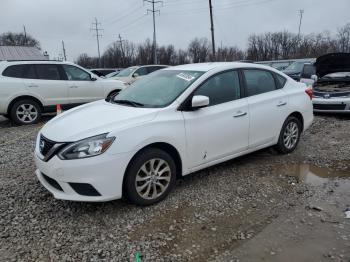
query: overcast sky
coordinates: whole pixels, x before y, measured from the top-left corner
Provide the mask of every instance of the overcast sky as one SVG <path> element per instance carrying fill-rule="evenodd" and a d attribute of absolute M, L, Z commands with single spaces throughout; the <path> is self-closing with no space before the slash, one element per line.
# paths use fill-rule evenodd
<path fill-rule="evenodd" d="M 0 0 L 0 33 L 9 31 L 18 32 L 23 30 L 23 25 L 27 27 L 27 32 L 39 40 L 43 50 L 47 50 L 52 58 L 57 57 L 61 52 L 61 40 L 65 41 L 68 59 L 73 60 L 81 53 L 85 52 L 91 55 L 97 55 L 97 48 L 96 39 L 90 29 L 95 17 L 101 22 L 100 27 L 104 29 L 101 41 L 101 54 L 107 47 L 120 33 L 122 38 L 138 43 L 148 38 L 152 39 L 153 34 L 152 15 L 146 15 L 147 8 L 152 8 L 148 3 L 143 4 L 142 0 Z M 212 0 L 214 13 L 215 38 L 218 45 L 235 45 L 244 48 L 249 34 L 270 31 L 288 30 L 297 33 L 299 21 L 298 9 L 305 9 L 301 31 L 305 34 L 327 30 L 334 32 L 340 27 L 350 22 L 350 0 Z M 161 14 L 156 16 L 157 38 L 158 44 L 174 44 L 176 48 L 185 48 L 193 37 L 210 37 L 210 26 L 208 0 L 164 0 L 164 5 L 156 4 Z"/>

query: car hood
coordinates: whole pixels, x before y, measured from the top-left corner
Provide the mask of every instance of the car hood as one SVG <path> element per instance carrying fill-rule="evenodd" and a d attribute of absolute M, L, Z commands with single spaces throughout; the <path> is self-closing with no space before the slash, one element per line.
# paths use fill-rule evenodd
<path fill-rule="evenodd" d="M 87 104 L 86 104 L 65 112 L 52 119 L 42 128 L 41 133 L 47 138 L 56 142 L 74 142 L 88 137 L 120 130 L 153 120 L 160 109 L 158 108 L 140 108 L 110 103 L 102 100 Z"/>
<path fill-rule="evenodd" d="M 300 74 L 300 72 L 292 70 L 282 70 L 283 73 L 289 76 L 292 75 L 296 75 Z"/>
<path fill-rule="evenodd" d="M 350 53 L 331 53 L 318 57 L 315 63 L 316 71 L 317 74 L 320 78 L 328 74 L 338 72 L 350 72 Z"/>

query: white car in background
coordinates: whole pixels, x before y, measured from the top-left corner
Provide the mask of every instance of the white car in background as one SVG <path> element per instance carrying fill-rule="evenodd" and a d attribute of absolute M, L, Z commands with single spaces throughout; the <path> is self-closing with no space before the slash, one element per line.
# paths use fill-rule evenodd
<path fill-rule="evenodd" d="M 167 68 L 169 66 L 163 65 L 146 65 L 144 66 L 135 66 L 129 67 L 113 74 L 110 74 L 106 76 L 107 78 L 112 79 L 119 80 L 127 84 L 131 84 L 137 80 L 151 73 L 161 69 Z"/>
<path fill-rule="evenodd" d="M 47 61 L 2 61 L 0 64 L 0 115 L 4 115 L 8 117 L 18 124 L 32 124 L 37 122 L 41 117 L 42 113 L 51 112 L 56 109 L 56 105 L 60 104 L 64 110 L 75 106 L 94 101 L 115 96 L 125 85 L 119 81 L 103 79 L 99 77 L 79 66 L 69 62 Z"/>
<path fill-rule="evenodd" d="M 56 198 L 77 201 L 106 201 L 126 197 L 133 203 L 140 205 L 147 205 L 155 203 L 166 197 L 175 185 L 175 180 L 190 173 L 266 147 L 273 146 L 282 153 L 291 153 L 298 144 L 301 133 L 311 125 L 313 118 L 313 113 L 311 100 L 312 90 L 306 88 L 306 84 L 298 83 L 284 74 L 270 67 L 246 63 L 206 63 L 177 66 L 161 70 L 141 79 L 122 91 L 111 101 L 98 101 L 68 111 L 54 118 L 45 125 L 38 134 L 35 151 L 36 173 L 39 180 Z"/>

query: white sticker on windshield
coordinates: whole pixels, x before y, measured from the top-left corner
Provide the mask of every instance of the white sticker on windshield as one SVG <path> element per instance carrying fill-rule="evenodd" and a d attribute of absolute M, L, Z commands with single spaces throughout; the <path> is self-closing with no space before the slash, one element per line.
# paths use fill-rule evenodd
<path fill-rule="evenodd" d="M 195 77 L 192 75 L 184 73 L 180 73 L 176 76 L 184 80 L 188 81 L 192 81 Z"/>

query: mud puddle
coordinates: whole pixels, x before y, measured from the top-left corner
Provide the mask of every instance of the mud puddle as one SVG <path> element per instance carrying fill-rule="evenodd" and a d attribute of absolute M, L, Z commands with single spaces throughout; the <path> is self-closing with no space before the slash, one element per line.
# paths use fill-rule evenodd
<path fill-rule="evenodd" d="M 332 180 L 339 178 L 345 178 L 350 180 L 350 169 L 344 170 L 335 170 L 323 167 L 318 167 L 313 165 L 305 164 L 293 164 L 291 165 L 280 165 L 276 166 L 272 169 L 274 174 L 279 175 L 289 176 L 296 177 L 299 182 L 314 186 L 320 186 Z"/>

